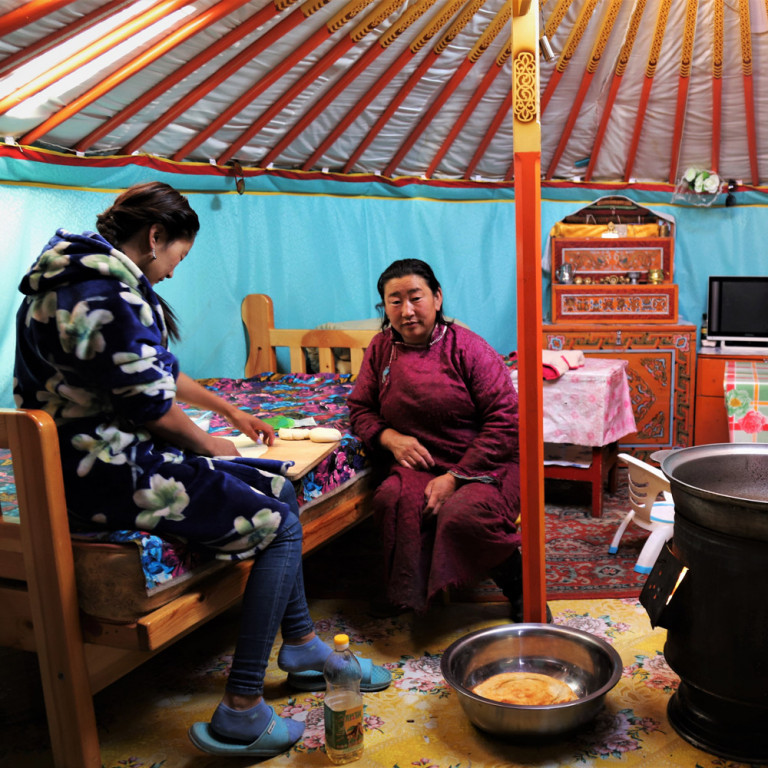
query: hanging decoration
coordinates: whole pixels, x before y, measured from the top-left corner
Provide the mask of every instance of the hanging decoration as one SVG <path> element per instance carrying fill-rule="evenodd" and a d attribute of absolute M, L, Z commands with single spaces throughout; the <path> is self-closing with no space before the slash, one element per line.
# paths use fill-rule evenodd
<path fill-rule="evenodd" d="M 692 205 L 709 207 L 715 202 L 726 185 L 722 178 L 715 171 L 694 167 L 689 167 L 684 172 L 677 183 L 673 198 L 673 202 L 682 202 Z"/>

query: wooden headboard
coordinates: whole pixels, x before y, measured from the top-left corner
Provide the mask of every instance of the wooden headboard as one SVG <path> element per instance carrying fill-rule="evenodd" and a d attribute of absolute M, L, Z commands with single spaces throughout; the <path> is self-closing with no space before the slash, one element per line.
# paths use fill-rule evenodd
<path fill-rule="evenodd" d="M 248 353 L 245 368 L 245 376 L 249 377 L 263 371 L 277 371 L 277 363 L 275 349 L 288 347 L 290 354 L 290 371 L 307 373 L 305 349 L 318 349 L 319 371 L 324 372 L 335 372 L 333 348 L 350 349 L 351 373 L 358 374 L 365 350 L 378 331 L 372 330 L 275 329 L 274 324 L 274 312 L 272 299 L 266 294 L 247 294 L 243 300 L 240 313 L 248 335 Z"/>

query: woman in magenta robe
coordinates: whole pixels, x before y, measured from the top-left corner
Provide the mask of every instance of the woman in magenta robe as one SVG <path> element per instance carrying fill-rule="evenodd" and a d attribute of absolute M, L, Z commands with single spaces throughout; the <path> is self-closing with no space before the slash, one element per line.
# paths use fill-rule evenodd
<path fill-rule="evenodd" d="M 519 506 L 518 397 L 501 356 L 478 335 L 443 318 L 441 287 L 428 264 L 413 258 L 394 262 L 380 277 L 377 285 L 385 315 L 382 330 L 370 344 L 349 403 L 352 429 L 364 441 L 381 480 L 374 497 L 374 514 L 381 531 L 387 601 L 397 607 L 424 611 L 435 594 L 448 587 L 466 584 L 491 573 L 512 604 L 513 618 L 520 619 L 522 612 L 520 538 L 516 528 Z"/>

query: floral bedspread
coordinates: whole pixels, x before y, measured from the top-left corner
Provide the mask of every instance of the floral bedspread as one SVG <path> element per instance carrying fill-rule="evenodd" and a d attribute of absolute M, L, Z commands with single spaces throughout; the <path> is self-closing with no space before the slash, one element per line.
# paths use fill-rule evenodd
<path fill-rule="evenodd" d="M 263 373 L 248 379 L 204 379 L 202 384 L 238 406 L 277 426 L 311 419 L 315 425 L 334 427 L 343 434 L 339 447 L 299 481 L 296 488 L 300 508 L 327 492 L 334 490 L 355 476 L 367 463 L 360 441 L 350 433 L 346 399 L 354 384 L 349 374 L 285 374 Z M 101 541 L 135 543 L 139 548 L 148 593 L 168 584 L 172 579 L 188 573 L 202 560 L 200 553 L 176 542 L 168 542 L 153 534 L 142 531 L 119 531 L 106 533 L 93 533 L 78 537 Z M 0 450 L 0 507 L 4 519 L 18 518 L 18 512 L 10 453 Z M 219 416 L 183 406 L 194 420 L 211 431 L 224 435 L 233 432 L 231 425 Z"/>

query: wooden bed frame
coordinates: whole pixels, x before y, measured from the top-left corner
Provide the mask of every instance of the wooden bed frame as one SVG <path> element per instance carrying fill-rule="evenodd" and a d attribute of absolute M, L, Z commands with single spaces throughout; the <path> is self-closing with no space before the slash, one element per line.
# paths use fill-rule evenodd
<path fill-rule="evenodd" d="M 0 645 L 35 652 L 38 656 L 55 768 L 102 768 L 93 695 L 240 600 L 250 568 L 250 561 L 239 562 L 208 577 L 170 602 L 128 624 L 114 624 L 89 617 L 81 622 L 56 427 L 50 415 L 43 411 L 0 409 L 0 447 L 11 450 L 19 511 L 19 522 L 0 519 Z M 292 369 L 305 373 L 303 348 L 318 347 L 323 370 L 333 370 L 333 348 L 350 348 L 354 372 L 358 372 L 363 352 L 375 332 L 275 330 L 271 300 L 265 295 L 250 295 L 243 301 L 242 316 L 251 342 L 245 375 L 276 368 L 274 347 L 289 346 Z M 371 489 L 366 476 L 316 505 L 301 519 L 305 530 L 304 553 L 308 554 L 369 515 Z"/>

